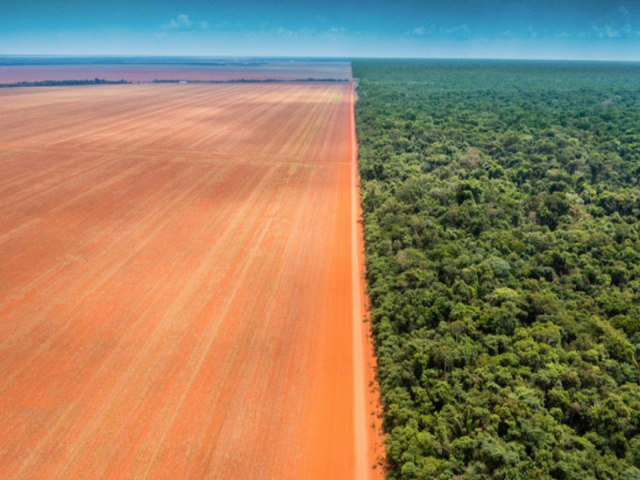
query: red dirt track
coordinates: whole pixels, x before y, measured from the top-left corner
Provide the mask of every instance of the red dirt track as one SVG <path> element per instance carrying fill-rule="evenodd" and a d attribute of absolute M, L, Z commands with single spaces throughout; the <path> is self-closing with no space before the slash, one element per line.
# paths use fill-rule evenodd
<path fill-rule="evenodd" d="M 379 477 L 371 468 L 371 441 L 366 364 L 371 357 L 356 313 L 361 307 L 360 260 L 356 240 L 355 168 L 351 84 L 227 84 L 221 85 L 130 85 L 0 90 L 0 445 L 0 479 L 148 478 L 153 479 L 361 479 Z M 364 346 L 359 357 L 353 357 L 358 340 Z"/>

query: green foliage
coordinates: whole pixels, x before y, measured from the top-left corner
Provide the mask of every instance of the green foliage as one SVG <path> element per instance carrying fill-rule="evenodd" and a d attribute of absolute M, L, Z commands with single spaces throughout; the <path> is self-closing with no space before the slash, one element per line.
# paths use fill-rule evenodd
<path fill-rule="evenodd" d="M 359 99 L 356 109 L 369 289 L 383 403 L 391 479 L 640 479 L 640 371 L 638 367 L 640 335 L 640 64 L 442 61 L 358 61 L 353 64 L 359 83 Z"/>

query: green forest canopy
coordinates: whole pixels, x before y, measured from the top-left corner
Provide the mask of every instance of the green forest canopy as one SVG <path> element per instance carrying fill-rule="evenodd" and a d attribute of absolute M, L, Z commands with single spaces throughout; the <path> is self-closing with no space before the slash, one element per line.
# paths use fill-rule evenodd
<path fill-rule="evenodd" d="M 362 61 L 353 62 L 354 77 L 360 80 L 356 110 L 371 315 L 378 360 L 391 479 L 640 479 L 640 225 L 640 64 L 605 63 L 453 61 Z"/>

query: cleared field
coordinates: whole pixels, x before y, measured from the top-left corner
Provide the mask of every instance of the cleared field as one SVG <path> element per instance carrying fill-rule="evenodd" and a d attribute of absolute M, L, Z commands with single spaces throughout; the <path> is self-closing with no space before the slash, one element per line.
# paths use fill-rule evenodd
<path fill-rule="evenodd" d="M 349 62 L 297 62 L 269 62 L 262 65 L 216 65 L 212 66 L 200 65 L 50 65 L 40 65 L 0 66 L 0 83 L 15 83 L 23 81 L 30 82 L 52 80 L 58 81 L 69 80 L 91 80 L 98 78 L 114 81 L 125 80 L 133 82 L 141 82 L 157 80 L 223 81 L 240 79 L 253 80 L 273 79 L 278 80 L 296 80 L 312 78 L 319 79 L 351 79 L 351 70 Z"/>
<path fill-rule="evenodd" d="M 349 479 L 372 475 L 367 454 L 370 419 L 365 417 L 364 358 L 354 357 L 362 325 L 352 314 L 359 311 L 358 249 L 353 247 L 355 215 L 352 100 L 351 85 L 277 85 L 140 85 L 23 89 L 0 91 L 0 460 L 0 478 L 191 478 L 242 479 L 287 478 Z"/>

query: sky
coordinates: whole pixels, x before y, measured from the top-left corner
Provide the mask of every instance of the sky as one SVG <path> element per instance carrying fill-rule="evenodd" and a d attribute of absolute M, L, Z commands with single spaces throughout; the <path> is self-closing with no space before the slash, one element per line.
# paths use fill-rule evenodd
<path fill-rule="evenodd" d="M 323 0 L 311 2 L 304 0 L 182 0 L 0 0 L 0 54 L 115 55 L 264 56 L 486 58 L 588 59 L 607 60 L 640 60 L 640 0 L 421 0 Z"/>

